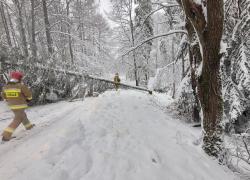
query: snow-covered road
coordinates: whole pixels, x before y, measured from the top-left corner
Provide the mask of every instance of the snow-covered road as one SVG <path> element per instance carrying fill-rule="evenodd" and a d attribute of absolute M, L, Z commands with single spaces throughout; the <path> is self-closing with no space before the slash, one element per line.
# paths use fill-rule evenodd
<path fill-rule="evenodd" d="M 219 165 L 202 152 L 199 147 L 194 145 L 193 142 L 197 137 L 197 133 L 187 125 L 171 117 L 155 105 L 158 99 L 156 95 L 152 96 L 140 92 L 123 90 L 118 92 L 109 91 L 101 95 L 97 98 L 89 98 L 84 101 L 68 102 L 63 102 L 42 106 L 32 108 L 28 110 L 28 116 L 38 126 L 30 131 L 25 131 L 23 127 L 19 127 L 15 134 L 17 138 L 8 143 L 0 144 L 0 180 L 229 180 L 238 179 L 226 168 Z M 3 118 L 9 118 L 13 115 L 1 103 L 0 108 L 0 128 L 1 130 L 10 122 Z"/>

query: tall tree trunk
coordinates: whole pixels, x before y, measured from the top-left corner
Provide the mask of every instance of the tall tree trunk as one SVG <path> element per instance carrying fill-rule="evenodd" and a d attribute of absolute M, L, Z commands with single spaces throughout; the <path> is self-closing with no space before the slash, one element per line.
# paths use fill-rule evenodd
<path fill-rule="evenodd" d="M 27 41 L 25 31 L 23 20 L 22 9 L 20 5 L 20 4 L 19 0 L 13 0 L 16 7 L 18 13 L 19 29 L 20 34 L 21 38 L 22 46 L 24 54 L 25 57 L 27 58 L 29 54 L 28 53 Z"/>
<path fill-rule="evenodd" d="M 174 62 L 173 65 L 173 91 L 172 98 L 175 98 L 176 89 L 175 78 L 175 61 L 174 63 L 175 59 L 174 53 L 175 55 L 174 46 L 174 37 L 172 37 L 172 43 L 171 47 L 172 45 L 171 50 L 172 62 Z"/>
<path fill-rule="evenodd" d="M 133 50 L 133 56 L 134 70 L 134 75 L 136 83 L 136 86 L 139 86 L 138 73 L 137 65 L 136 60 L 135 50 Z"/>
<path fill-rule="evenodd" d="M 20 46 L 17 39 L 14 28 L 11 18 L 8 8 L 7 7 L 7 12 L 9 24 L 10 26 L 12 36 L 12 40 L 14 44 L 14 47 L 19 47 Z"/>
<path fill-rule="evenodd" d="M 182 4 L 184 8 L 185 14 L 187 15 L 195 29 L 199 38 L 199 41 L 202 48 L 202 71 L 200 77 L 198 77 L 198 93 L 202 108 L 203 114 L 203 125 L 204 131 L 203 148 L 207 154 L 214 156 L 218 156 L 221 150 L 221 138 L 222 132 L 221 123 L 223 111 L 223 103 L 221 91 L 220 66 L 220 44 L 222 36 L 223 30 L 224 13 L 223 4 L 223 0 L 208 0 L 205 5 L 207 9 L 207 19 L 204 15 L 203 9 L 201 5 L 196 4 L 193 0 L 182 0 Z"/>
<path fill-rule="evenodd" d="M 172 98 L 175 98 L 176 88 L 175 77 L 175 51 L 174 44 L 175 38 L 174 35 L 171 39 L 171 62 L 174 62 L 173 64 L 172 75 L 173 76 L 172 79 L 173 83 L 172 81 Z M 174 21 L 173 23 L 174 18 L 170 8 L 169 8 L 165 10 L 166 14 L 170 17 L 169 18 L 168 22 L 170 30 L 173 30 L 174 28 Z"/>
<path fill-rule="evenodd" d="M 31 44 L 32 58 L 36 59 L 37 55 L 37 47 L 36 43 L 35 30 L 35 10 L 34 12 L 35 7 L 35 3 L 34 1 L 36 0 L 30 0 L 31 6 Z"/>
<path fill-rule="evenodd" d="M 214 156 L 218 156 L 218 154 L 221 149 L 221 136 L 222 132 L 221 123 L 223 112 L 223 104 L 221 88 L 220 67 L 220 61 L 221 57 L 220 52 L 220 46 L 223 30 L 224 13 L 223 4 L 223 0 L 209 0 L 207 4 L 207 8 L 208 14 L 207 31 L 204 31 L 203 34 L 204 40 L 202 44 L 203 52 L 203 64 L 202 73 L 198 80 L 199 84 L 198 85 L 200 101 L 203 108 L 204 123 L 203 125 L 205 130 L 204 141 L 204 145 L 203 147 L 206 152 Z"/>
<path fill-rule="evenodd" d="M 69 49 L 71 60 L 72 65 L 74 62 L 74 58 L 72 46 L 72 39 L 70 34 L 71 34 L 70 26 L 68 23 L 68 31 L 69 37 L 68 35 L 69 41 Z M 66 1 L 66 6 L 67 16 L 69 19 L 69 14 L 70 2 L 72 1 L 68 0 L 70 1 Z"/>
<path fill-rule="evenodd" d="M 131 35 L 132 47 L 136 46 L 135 45 L 134 30 L 134 28 L 132 16 L 132 4 L 133 4 L 132 0 L 130 0 L 129 4 L 130 3 L 129 7 L 130 5 L 129 9 L 130 7 L 129 13 L 130 29 L 131 33 L 130 31 Z M 136 83 L 136 86 L 139 86 L 138 73 L 138 69 L 136 59 L 135 50 L 133 50 L 133 57 L 134 71 L 134 75 Z"/>
<path fill-rule="evenodd" d="M 223 109 L 223 103 L 221 91 L 220 66 L 220 58 L 221 58 L 219 54 L 220 50 L 220 44 L 223 26 L 217 24 L 223 24 L 223 20 L 218 19 L 216 20 L 217 13 L 212 11 L 210 19 L 211 18 L 215 18 L 216 23 L 211 27 L 209 29 L 210 32 L 207 33 L 204 38 L 203 53 L 203 64 L 202 73 L 198 81 L 198 91 L 202 107 L 203 107 L 204 124 L 203 125 L 205 130 L 204 141 L 204 150 L 209 154 L 216 156 L 218 155 L 218 150 L 220 150 L 221 137 L 222 130 L 220 126 L 220 123 L 222 119 Z M 223 7 L 223 2 L 222 5 L 215 3 L 214 9 L 218 9 L 218 16 L 223 17 L 223 12 L 221 15 L 219 8 Z M 208 8 L 212 10 L 213 6 Z M 208 6 L 211 4 L 208 2 Z"/>
<path fill-rule="evenodd" d="M 42 0 L 43 6 L 44 19 L 45 27 L 46 34 L 47 44 L 49 54 L 52 55 L 53 51 L 52 42 L 52 40 L 50 32 L 50 25 L 48 17 L 47 5 L 46 0 Z"/>
<path fill-rule="evenodd" d="M 9 47 L 12 47 L 11 39 L 9 30 L 8 25 L 5 14 L 4 7 L 3 3 L 1 1 L 0 6 L 0 10 L 1 16 L 5 31 L 6 35 L 6 37 Z"/>
<path fill-rule="evenodd" d="M 201 63 L 202 59 L 200 51 L 200 47 L 197 41 L 197 36 L 190 20 L 186 19 L 186 24 L 185 26 L 188 32 L 188 36 L 190 44 L 189 47 L 189 60 L 190 64 L 191 80 L 191 85 L 194 97 L 193 114 L 193 121 L 196 122 L 200 122 L 201 118 L 200 117 L 200 106 L 198 94 L 197 90 L 197 86 L 198 82 L 197 83 L 198 78 L 196 74 L 196 70 L 200 63 Z"/>
<path fill-rule="evenodd" d="M 157 72 L 158 66 L 158 60 L 159 46 L 159 40 L 157 37 L 156 42 L 156 46 L 157 46 L 156 50 L 156 54 L 155 67 L 155 68 Z M 157 21 L 156 26 L 156 34 L 159 34 L 159 24 Z M 157 19 L 159 19 L 160 18 L 158 13 L 157 15 Z"/>

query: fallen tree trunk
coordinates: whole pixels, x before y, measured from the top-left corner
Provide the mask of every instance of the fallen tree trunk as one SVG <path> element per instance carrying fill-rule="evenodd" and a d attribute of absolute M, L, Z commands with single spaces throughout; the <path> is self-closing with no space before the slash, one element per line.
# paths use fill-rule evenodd
<path fill-rule="evenodd" d="M 128 84 L 120 83 L 119 84 L 120 86 L 132 89 L 134 89 L 149 92 L 147 93 L 152 94 L 152 91 L 142 87 L 129 85 Z M 97 77 L 93 77 L 89 76 L 89 78 L 96 80 L 103 81 L 107 83 L 110 83 L 115 85 L 115 82 L 114 81 L 101 78 Z"/>
<path fill-rule="evenodd" d="M 86 72 L 82 73 L 71 71 L 64 70 L 62 69 L 50 68 L 39 65 L 37 65 L 36 68 L 45 70 L 49 71 L 53 71 L 55 72 L 64 74 L 74 76 L 82 77 L 86 79 L 86 80 L 90 79 L 89 80 L 99 81 L 115 85 L 115 83 L 114 81 L 102 78 L 93 76 L 86 74 Z M 142 87 L 134 86 L 122 83 L 119 83 L 120 86 L 123 87 L 131 89 L 134 89 L 147 92 L 150 94 L 152 94 L 152 91 Z M 3 61 L 2 66 L 7 65 L 11 66 L 12 67 L 14 66 L 19 67 L 17 66 L 31 67 L 33 65 L 20 64 L 18 63 L 4 62 Z M 90 88 L 91 91 L 93 87 L 93 83 Z M 0 72 L 5 70 L 4 69 L 3 67 L 2 71 L 0 68 Z M 0 63 L 1 64 L 1 61 Z M 0 66 L 1 68 L 1 65 Z"/>

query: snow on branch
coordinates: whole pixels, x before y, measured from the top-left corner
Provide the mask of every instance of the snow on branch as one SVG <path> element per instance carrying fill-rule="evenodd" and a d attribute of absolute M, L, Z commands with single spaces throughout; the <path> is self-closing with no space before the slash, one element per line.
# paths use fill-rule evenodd
<path fill-rule="evenodd" d="M 134 47 L 133 47 L 125 53 L 122 55 L 122 57 L 126 55 L 135 50 L 144 44 L 154 39 L 160 38 L 161 37 L 168 36 L 173 34 L 180 33 L 187 34 L 187 31 L 183 30 L 172 30 L 167 33 L 157 35 L 149 38 L 143 41 Z"/>
<path fill-rule="evenodd" d="M 3 0 L 0 0 L 0 4 L 1 3 L 7 7 L 11 12 L 15 12 L 15 11 L 8 3 Z"/>
<path fill-rule="evenodd" d="M 154 10 L 147 15 L 142 24 L 142 26 L 139 32 L 141 32 L 144 26 L 144 25 L 150 16 L 151 16 L 155 13 L 159 11 L 164 8 L 176 7 L 180 5 L 179 4 L 175 4 L 161 3 L 158 2 L 154 3 L 151 4 L 155 4 L 161 6 L 161 7 L 155 10 Z"/>
<path fill-rule="evenodd" d="M 173 7 L 180 6 L 179 4 L 175 4 L 163 3 L 159 2 L 155 2 L 151 4 L 155 5 L 153 4 L 158 5 L 162 7 L 165 8 Z"/>
<path fill-rule="evenodd" d="M 56 22 L 51 25 L 50 26 L 49 28 L 51 29 L 57 25 L 60 24 L 64 23 L 70 26 L 71 25 L 68 21 L 61 20 L 57 22 Z"/>
<path fill-rule="evenodd" d="M 157 9 L 152 11 L 147 15 L 142 24 L 146 24 L 145 23 L 150 16 L 164 8 L 165 7 L 161 7 Z"/>
<path fill-rule="evenodd" d="M 186 36 L 183 36 L 179 45 L 176 57 L 176 61 L 181 58 L 181 57 L 184 53 L 188 47 L 188 42 L 186 38 Z"/>
<path fill-rule="evenodd" d="M 158 69 L 158 71 L 164 71 L 168 69 L 168 67 L 169 67 L 176 63 L 176 59 L 175 61 L 173 61 L 165 66 L 161 68 Z"/>

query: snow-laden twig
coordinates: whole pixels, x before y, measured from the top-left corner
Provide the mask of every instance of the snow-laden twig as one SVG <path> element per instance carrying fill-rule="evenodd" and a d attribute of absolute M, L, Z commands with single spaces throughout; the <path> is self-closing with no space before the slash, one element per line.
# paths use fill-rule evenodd
<path fill-rule="evenodd" d="M 56 22 L 51 25 L 50 26 L 49 28 L 51 29 L 58 24 L 63 23 L 68 24 L 66 25 L 71 25 L 70 22 L 62 20 L 61 20 L 57 22 Z"/>
<path fill-rule="evenodd" d="M 172 30 L 167 33 L 160 34 L 149 38 L 141 42 L 137 45 L 134 47 L 130 48 L 130 50 L 129 50 L 125 53 L 121 56 L 124 56 L 135 50 L 144 44 L 150 41 L 161 37 L 168 36 L 174 34 L 180 33 L 185 34 L 187 34 L 187 31 L 183 30 Z"/>
<path fill-rule="evenodd" d="M 177 4 L 173 4 L 165 3 L 158 2 L 154 2 L 151 4 L 155 5 L 153 4 L 158 5 L 164 8 L 177 7 L 181 5 Z"/>
<path fill-rule="evenodd" d="M 8 3 L 2 0 L 0 0 L 0 3 L 2 3 L 10 10 L 12 11 L 10 12 L 15 12 L 14 8 L 13 10 L 12 8 Z"/>
<path fill-rule="evenodd" d="M 234 152 L 232 152 L 232 156 L 244 161 L 245 162 L 250 165 L 250 155 L 249 142 L 250 134 L 248 134 L 249 129 L 247 129 L 244 133 L 240 134 L 235 134 L 233 135 L 235 142 L 235 147 L 236 145 Z"/>

